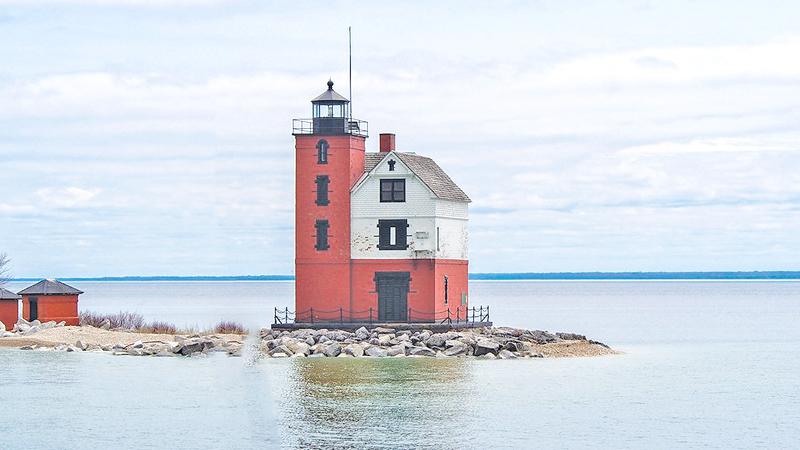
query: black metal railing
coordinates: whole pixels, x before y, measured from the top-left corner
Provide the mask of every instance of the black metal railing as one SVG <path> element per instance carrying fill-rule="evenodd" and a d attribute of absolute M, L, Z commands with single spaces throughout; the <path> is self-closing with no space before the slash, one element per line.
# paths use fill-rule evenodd
<path fill-rule="evenodd" d="M 287 308 L 280 309 L 276 307 L 274 311 L 274 324 L 307 323 L 311 324 L 318 323 L 338 323 L 342 324 L 355 323 L 384 323 L 388 322 L 403 323 L 416 323 L 463 324 L 486 323 L 490 321 L 489 306 L 449 308 L 437 311 L 423 311 L 409 308 L 397 317 L 389 318 L 381 316 L 376 308 L 370 308 L 362 310 L 353 310 L 342 308 L 326 310 L 311 308 L 299 312 L 291 311 Z"/>
<path fill-rule="evenodd" d="M 293 119 L 292 128 L 294 135 L 317 134 L 347 134 L 359 136 L 368 137 L 368 122 L 363 120 L 348 118 L 342 118 L 337 122 L 326 122 L 325 126 L 321 127 L 318 119 L 315 125 L 315 119 Z"/>

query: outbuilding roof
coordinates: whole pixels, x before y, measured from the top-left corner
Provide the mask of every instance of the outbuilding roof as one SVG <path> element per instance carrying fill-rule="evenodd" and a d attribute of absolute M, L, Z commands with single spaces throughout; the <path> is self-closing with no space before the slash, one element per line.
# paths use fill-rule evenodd
<path fill-rule="evenodd" d="M 19 292 L 20 295 L 73 295 L 82 294 L 84 292 L 57 280 L 45 279 Z"/>
<path fill-rule="evenodd" d="M 444 171 L 435 161 L 430 158 L 412 153 L 395 151 L 394 154 L 439 198 L 450 200 L 466 202 L 471 202 L 471 200 L 467 195 Z M 384 152 L 380 153 L 365 153 L 365 172 L 370 172 L 385 158 L 388 153 Z"/>
<path fill-rule="evenodd" d="M 21 299 L 21 296 L 15 293 L 3 288 L 0 288 L 0 300 L 17 300 Z"/>

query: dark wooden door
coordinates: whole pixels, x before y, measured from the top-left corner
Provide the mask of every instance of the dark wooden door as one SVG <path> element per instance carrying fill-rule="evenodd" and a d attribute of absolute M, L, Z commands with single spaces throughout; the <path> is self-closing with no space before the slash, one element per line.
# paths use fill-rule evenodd
<path fill-rule="evenodd" d="M 404 321 L 408 321 L 408 294 L 410 282 L 410 272 L 376 272 L 375 276 L 376 288 L 378 295 L 378 319 L 383 322 Z"/>
<path fill-rule="evenodd" d="M 38 318 L 38 299 L 32 296 L 29 300 L 29 321 L 37 320 Z"/>

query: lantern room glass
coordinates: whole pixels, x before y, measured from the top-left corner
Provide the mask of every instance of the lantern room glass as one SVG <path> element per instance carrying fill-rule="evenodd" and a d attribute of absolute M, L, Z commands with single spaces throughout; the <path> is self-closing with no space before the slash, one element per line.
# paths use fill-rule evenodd
<path fill-rule="evenodd" d="M 348 117 L 347 104 L 340 102 L 334 103 L 314 103 L 313 105 L 312 118 L 344 118 Z"/>

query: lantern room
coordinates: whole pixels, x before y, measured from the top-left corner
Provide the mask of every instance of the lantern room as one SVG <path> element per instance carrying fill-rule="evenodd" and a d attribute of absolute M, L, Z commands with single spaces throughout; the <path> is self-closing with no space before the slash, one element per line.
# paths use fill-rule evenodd
<path fill-rule="evenodd" d="M 349 108 L 349 100 L 333 90 L 333 83 L 331 79 L 327 82 L 328 90 L 312 100 L 312 115 L 314 134 L 346 134 L 348 130 Z"/>

